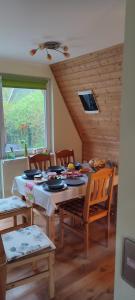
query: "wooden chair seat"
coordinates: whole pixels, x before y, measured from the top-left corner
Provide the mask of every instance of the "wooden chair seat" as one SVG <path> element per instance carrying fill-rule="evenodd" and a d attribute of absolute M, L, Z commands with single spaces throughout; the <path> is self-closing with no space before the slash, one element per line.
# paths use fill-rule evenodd
<path fill-rule="evenodd" d="M 71 201 L 67 201 L 69 202 L 62 204 L 64 205 L 60 205 L 60 209 L 61 208 L 66 212 L 64 213 L 68 212 L 79 217 L 79 218 L 83 219 L 83 215 L 84 205 L 85 198 L 76 198 Z M 95 204 L 89 208 L 89 219 L 93 220 L 92 219 L 92 217 L 96 215 L 97 217 L 98 218 L 103 212 L 106 217 L 107 211 L 103 206 Z"/>
<path fill-rule="evenodd" d="M 28 204 L 19 197 L 17 196 L 10 196 L 12 197 L 4 198 L 0 199 L 0 220 L 6 219 L 12 217 L 13 219 L 13 226 L 5 229 L 1 230 L 1 233 L 7 232 L 18 228 L 18 229 L 23 226 L 23 227 L 28 226 L 32 224 L 32 206 Z M 17 216 L 19 216 L 19 214 L 22 218 L 22 224 L 18 224 Z M 24 215 L 25 217 L 25 223 L 24 220 Z"/>
<path fill-rule="evenodd" d="M 4 198 L 0 199 L 0 214 L 1 214 L 13 211 L 17 209 L 26 208 L 27 206 L 27 205 L 22 199 L 17 196 L 10 196 L 12 197 Z"/>
<path fill-rule="evenodd" d="M 83 216 L 83 215 L 84 199 L 82 198 L 76 198 L 72 200 L 71 200 L 59 205 L 59 208 L 64 210 L 66 213 L 66 211 L 79 217 L 80 218 L 84 217 Z"/>
<path fill-rule="evenodd" d="M 50 298 L 54 298 L 54 272 L 53 268 L 54 260 L 54 253 L 55 247 L 54 245 L 40 228 L 36 224 L 28 227 L 0 235 L 0 290 L 1 300 L 6 300 L 6 290 L 19 286 L 23 285 L 31 281 L 36 280 L 43 278 L 49 277 L 49 292 Z M 46 259 L 48 264 L 47 269 L 41 271 L 38 267 L 34 273 L 26 278 L 20 279 L 13 282 L 7 283 L 7 279 L 8 271 L 13 269 L 19 267 L 30 264 L 31 268 L 34 262 L 37 264 L 40 259 Z"/>

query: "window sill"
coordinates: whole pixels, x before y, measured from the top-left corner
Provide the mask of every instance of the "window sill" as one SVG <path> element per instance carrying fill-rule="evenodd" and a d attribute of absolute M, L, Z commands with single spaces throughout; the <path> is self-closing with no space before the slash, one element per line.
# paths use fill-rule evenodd
<path fill-rule="evenodd" d="M 12 159 L 6 158 L 8 159 L 4 158 L 6 159 L 2 159 L 3 164 L 5 162 L 7 162 L 14 161 L 27 159 L 27 157 L 21 156 L 20 157 L 10 158 Z"/>

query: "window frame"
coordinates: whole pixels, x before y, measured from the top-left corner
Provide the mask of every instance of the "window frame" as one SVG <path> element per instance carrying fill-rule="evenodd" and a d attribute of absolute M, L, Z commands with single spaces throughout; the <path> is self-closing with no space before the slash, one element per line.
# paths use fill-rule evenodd
<path fill-rule="evenodd" d="M 51 90 L 51 86 L 50 79 L 49 79 L 44 78 L 48 81 L 47 88 L 43 90 L 44 94 L 44 107 L 46 104 L 46 108 L 44 112 L 45 119 L 44 134 L 44 140 L 46 145 L 42 148 L 28 148 L 28 153 L 30 156 L 33 152 L 33 150 L 38 150 L 46 148 L 49 151 L 51 151 L 52 145 L 53 144 L 52 139 L 52 133 L 51 135 L 52 129 L 52 108 L 51 110 L 52 104 Z M 0 90 L 1 88 L 1 93 L 0 110 L 2 118 L 1 119 L 0 124 L 2 136 L 6 137 L 5 136 L 5 133 L 4 116 L 3 102 L 2 93 L 2 85 L 1 83 Z M 7 153 L 8 155 L 9 151 L 5 151 L 5 138 L 2 138 L 0 142 L 1 155 L 1 159 L 7 159 Z M 24 157 L 24 150 L 22 149 L 20 150 L 18 150 L 14 151 L 15 155 L 15 158 Z M 8 159 L 11 160 L 9 157 Z M 3 77 L 1 76 L 0 76 L 1 78 Z"/>
<path fill-rule="evenodd" d="M 83 91 L 78 91 L 78 95 L 80 99 L 84 112 L 88 114 L 95 114 L 99 113 L 99 107 L 97 103 L 96 98 L 93 91 L 91 90 L 85 90 Z M 93 99 L 92 98 L 93 102 L 94 106 L 95 104 L 95 110 L 90 109 L 86 109 L 85 106 L 85 99 L 83 99 L 83 95 L 84 96 L 87 95 L 92 95 Z M 81 97 L 82 95 L 82 98 Z"/>

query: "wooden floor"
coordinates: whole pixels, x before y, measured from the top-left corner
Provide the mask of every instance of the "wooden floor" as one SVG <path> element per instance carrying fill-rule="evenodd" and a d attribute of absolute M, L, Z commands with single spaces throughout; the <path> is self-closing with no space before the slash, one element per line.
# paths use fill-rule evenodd
<path fill-rule="evenodd" d="M 60 249 L 58 242 L 57 245 L 55 267 L 55 273 L 56 293 L 55 300 L 113 300 L 114 265 L 115 247 L 115 227 L 112 222 L 111 228 L 111 232 L 110 245 L 109 249 L 108 249 L 102 245 L 100 245 L 104 243 L 104 224 L 100 223 L 96 224 L 94 223 L 91 227 L 91 235 L 92 240 L 90 242 L 89 256 L 88 259 L 84 259 L 83 249 L 83 245 L 81 240 L 70 233 L 66 231 L 65 238 L 65 245 L 64 249 Z M 11 290 L 7 292 L 7 296 L 6 300 L 48 300 L 47 283 L 46 279 L 39 282 L 34 282 L 31 284 L 16 288 Z M 10 274 L 9 280 L 17 276 L 17 278 L 27 274 L 29 271 L 29 265 L 28 269 L 19 270 L 18 273 L 16 269 L 14 274 Z M 44 228 L 45 227 L 45 223 L 43 219 L 36 218 L 35 222 L 39 225 Z M 95 242 L 94 240 L 100 241 L 100 244 Z"/>

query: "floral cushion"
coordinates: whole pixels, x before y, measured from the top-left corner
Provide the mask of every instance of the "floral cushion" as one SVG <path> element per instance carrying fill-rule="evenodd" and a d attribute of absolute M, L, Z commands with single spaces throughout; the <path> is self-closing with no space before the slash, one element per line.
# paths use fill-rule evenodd
<path fill-rule="evenodd" d="M 21 208 L 26 207 L 27 207 L 26 203 L 20 198 L 16 196 L 11 196 L 11 197 L 0 199 L 0 214 L 4 212 L 6 212 Z"/>
<path fill-rule="evenodd" d="M 25 256 L 32 253 L 49 247 L 54 248 L 55 248 L 53 244 L 41 229 L 36 225 L 33 225 L 28 227 L 14 231 L 4 234 L 2 234 L 2 238 L 5 251 L 8 262 L 9 261 L 20 258 L 20 257 Z"/>

